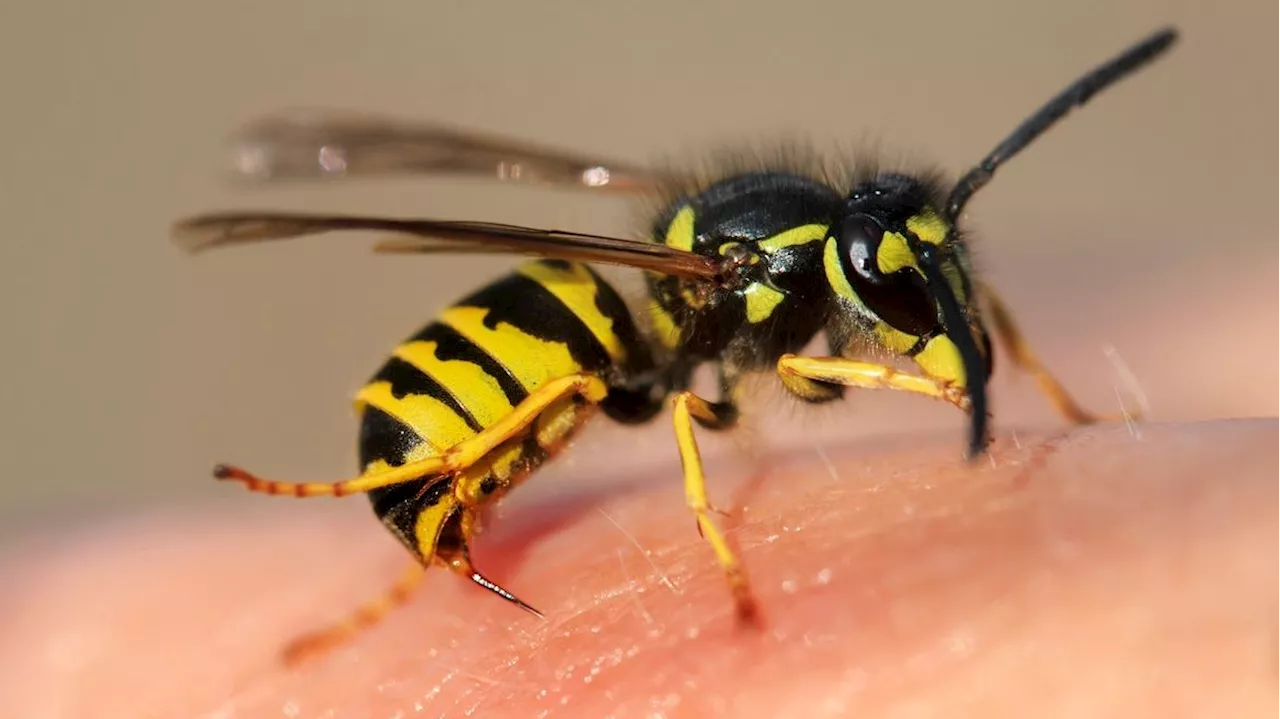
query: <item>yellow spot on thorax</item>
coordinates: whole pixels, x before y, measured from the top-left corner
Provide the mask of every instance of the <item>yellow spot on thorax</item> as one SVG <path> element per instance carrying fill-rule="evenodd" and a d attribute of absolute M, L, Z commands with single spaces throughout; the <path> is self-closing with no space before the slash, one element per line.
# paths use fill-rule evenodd
<path fill-rule="evenodd" d="M 820 240 L 826 236 L 828 229 L 828 225 L 810 224 L 793 228 L 777 234 L 758 243 L 759 248 L 766 253 L 773 253 L 785 248 L 801 245 Z"/>
<path fill-rule="evenodd" d="M 762 283 L 754 282 L 748 286 L 744 292 L 746 304 L 746 317 L 750 323 L 760 323 L 770 317 L 777 306 L 783 302 L 785 295 L 779 291 Z"/>
<path fill-rule="evenodd" d="M 692 251 L 694 240 L 694 232 L 695 216 L 692 206 L 686 206 L 679 210 L 668 227 L 665 239 L 665 244 L 671 247 L 687 251 Z"/>

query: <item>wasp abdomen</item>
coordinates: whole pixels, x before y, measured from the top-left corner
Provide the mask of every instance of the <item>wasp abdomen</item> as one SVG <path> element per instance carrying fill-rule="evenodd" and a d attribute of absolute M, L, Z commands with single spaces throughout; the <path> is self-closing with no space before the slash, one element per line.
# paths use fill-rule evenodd
<path fill-rule="evenodd" d="M 391 357 L 357 394 L 356 406 L 361 415 L 360 460 L 363 473 L 372 474 L 440 454 L 492 426 L 549 381 L 574 375 L 594 374 L 608 381 L 623 376 L 648 355 L 626 306 L 613 288 L 586 265 L 554 260 L 532 261 L 444 310 L 437 319 L 396 347 Z M 549 407 L 527 432 L 512 438 L 483 461 L 464 473 L 482 501 L 506 490 L 542 463 L 580 426 L 593 408 L 572 397 Z M 424 513 L 440 506 L 451 494 L 452 483 L 426 478 L 369 492 L 375 511 L 412 549 L 421 550 L 419 524 Z"/>

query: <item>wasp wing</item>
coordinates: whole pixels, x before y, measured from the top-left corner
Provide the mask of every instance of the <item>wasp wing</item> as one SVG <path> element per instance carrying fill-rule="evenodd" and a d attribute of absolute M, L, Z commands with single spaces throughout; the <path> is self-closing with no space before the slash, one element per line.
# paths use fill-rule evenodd
<path fill-rule="evenodd" d="M 587 234 L 482 222 L 387 218 L 366 216 L 247 212 L 206 214 L 180 221 L 172 229 L 176 240 L 191 251 L 197 252 L 223 245 L 260 242 L 340 231 L 370 231 L 404 236 L 410 239 L 381 243 L 378 251 L 400 253 L 479 252 L 510 252 L 577 261 L 612 264 L 689 278 L 711 280 L 721 276 L 721 263 L 714 259 L 657 243 Z"/>
<path fill-rule="evenodd" d="M 313 110 L 282 113 L 248 124 L 232 134 L 234 173 L 242 178 L 264 181 L 354 177 L 358 176 L 431 174 L 487 177 L 498 180 L 531 184 L 546 184 L 627 193 L 658 190 L 669 178 L 651 170 L 608 159 L 540 145 L 520 139 L 471 131 L 423 121 L 408 121 L 372 115 Z"/>

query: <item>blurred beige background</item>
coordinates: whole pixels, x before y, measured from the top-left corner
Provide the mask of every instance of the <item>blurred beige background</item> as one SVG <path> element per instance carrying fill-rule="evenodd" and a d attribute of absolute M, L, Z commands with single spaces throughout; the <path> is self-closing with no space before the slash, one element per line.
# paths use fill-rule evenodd
<path fill-rule="evenodd" d="M 1105 94 L 1008 166 L 969 209 L 980 261 L 1069 386 L 1091 405 L 1113 410 L 1118 374 L 1102 350 L 1113 345 L 1146 390 L 1155 419 L 1276 415 L 1277 291 L 1276 3 L 971 1 L 962 3 L 694 3 L 228 2 L 203 4 L 118 0 L 108 3 L 10 3 L 0 15 L 0 86 L 4 87 L 0 304 L 4 326 L 0 471 L 0 531 L 163 502 L 237 502 L 245 499 L 208 479 L 209 464 L 224 459 L 289 478 L 338 476 L 354 466 L 354 424 L 347 399 L 391 347 L 450 299 L 502 271 L 507 259 L 374 257 L 360 237 L 343 237 L 186 257 L 168 241 L 167 224 L 182 213 L 232 206 L 362 211 L 482 219 L 608 232 L 629 232 L 631 211 L 615 199 L 462 182 L 390 181 L 245 191 L 222 182 L 223 135 L 238 122 L 287 106 L 323 106 L 427 117 L 638 160 L 744 138 L 805 134 L 820 143 L 877 143 L 959 173 L 1064 83 L 1162 24 L 1176 23 L 1184 37 L 1170 57 Z M 904 398 L 860 397 L 833 422 L 781 426 L 843 435 L 938 426 L 960 430 L 953 413 Z M 1010 401 L 1001 423 L 1056 422 L 1035 400 Z M 595 442 L 557 472 L 588 472 Z M 1030 389 L 1003 377 L 997 392 L 1026 399 Z M 666 426 L 635 435 L 659 447 Z"/>

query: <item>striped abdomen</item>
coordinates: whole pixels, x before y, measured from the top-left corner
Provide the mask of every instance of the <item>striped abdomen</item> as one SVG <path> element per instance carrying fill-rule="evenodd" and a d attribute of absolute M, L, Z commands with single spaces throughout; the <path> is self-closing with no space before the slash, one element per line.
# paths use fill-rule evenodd
<path fill-rule="evenodd" d="M 546 381 L 579 373 L 594 373 L 609 379 L 626 374 L 634 360 L 647 355 L 626 306 L 612 288 L 585 265 L 553 260 L 531 262 L 443 311 L 435 321 L 397 347 L 392 357 L 356 396 L 356 408 L 361 414 L 360 463 L 366 474 L 436 455 L 494 424 Z M 456 513 L 452 482 L 436 482 L 423 493 L 424 482 L 417 481 L 369 493 L 376 513 L 409 547 L 429 558 L 441 526 Z M 478 483 L 484 497 L 502 493 L 534 468 L 585 419 L 582 409 L 568 401 L 545 412 L 538 432 L 516 438 L 462 477 Z"/>

